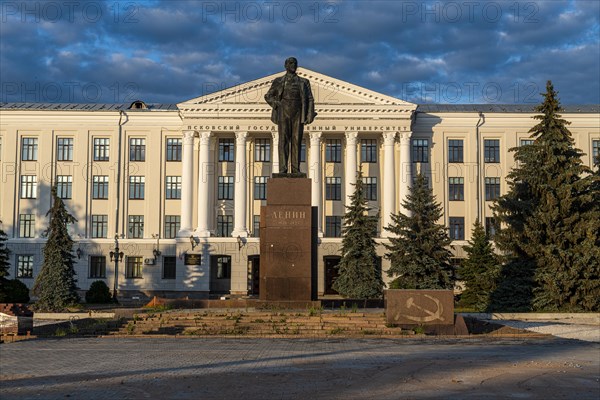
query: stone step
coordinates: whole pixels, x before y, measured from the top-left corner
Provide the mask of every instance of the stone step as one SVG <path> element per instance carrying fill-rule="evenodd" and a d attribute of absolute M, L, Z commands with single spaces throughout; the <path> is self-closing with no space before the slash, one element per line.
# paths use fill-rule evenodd
<path fill-rule="evenodd" d="M 246 310 L 242 311 L 234 310 L 204 310 L 202 311 L 170 311 L 139 313 L 131 320 L 108 334 L 115 335 L 186 335 L 198 336 L 221 335 L 282 336 L 330 336 L 341 335 L 345 336 L 386 335 L 405 335 L 400 328 L 387 328 L 384 313 L 370 313 L 343 311 L 338 312 L 318 311 L 314 312 Z"/>

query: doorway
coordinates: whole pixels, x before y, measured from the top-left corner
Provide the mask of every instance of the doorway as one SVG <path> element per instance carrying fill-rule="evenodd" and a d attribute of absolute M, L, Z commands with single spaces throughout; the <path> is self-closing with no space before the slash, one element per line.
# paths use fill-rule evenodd
<path fill-rule="evenodd" d="M 339 275 L 338 270 L 338 265 L 341 259 L 340 256 L 324 256 L 325 281 L 325 286 L 324 295 L 336 295 L 339 293 L 333 289 L 333 284 Z"/>
<path fill-rule="evenodd" d="M 218 295 L 229 294 L 231 287 L 231 256 L 225 255 L 214 255 L 210 257 L 210 293 Z"/>
<path fill-rule="evenodd" d="M 260 278 L 260 255 L 249 255 L 248 258 L 248 295 L 255 296 L 259 296 Z"/>

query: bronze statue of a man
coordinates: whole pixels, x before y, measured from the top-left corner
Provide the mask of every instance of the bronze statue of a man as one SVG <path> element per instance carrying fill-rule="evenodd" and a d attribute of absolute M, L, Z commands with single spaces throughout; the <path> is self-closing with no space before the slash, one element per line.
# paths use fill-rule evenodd
<path fill-rule="evenodd" d="M 316 115 L 314 108 L 314 101 L 309 81 L 296 75 L 297 63 L 296 58 L 290 57 L 285 62 L 286 75 L 275 79 L 265 97 L 266 102 L 273 108 L 271 118 L 272 122 L 278 125 L 279 143 L 279 163 L 280 173 L 290 173 L 295 174 L 300 173 L 300 154 L 304 125 L 312 123 Z"/>

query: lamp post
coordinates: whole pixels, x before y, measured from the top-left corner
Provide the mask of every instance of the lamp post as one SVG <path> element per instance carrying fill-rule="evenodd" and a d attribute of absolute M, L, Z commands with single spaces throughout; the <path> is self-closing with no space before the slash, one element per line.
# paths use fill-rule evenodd
<path fill-rule="evenodd" d="M 115 262 L 114 271 L 113 297 L 114 302 L 116 303 L 118 302 L 117 298 L 118 278 L 118 271 L 119 261 L 123 261 L 124 253 L 119 249 L 118 234 L 115 234 L 115 238 L 114 251 L 110 251 L 109 256 L 110 254 L 110 260 Z"/>

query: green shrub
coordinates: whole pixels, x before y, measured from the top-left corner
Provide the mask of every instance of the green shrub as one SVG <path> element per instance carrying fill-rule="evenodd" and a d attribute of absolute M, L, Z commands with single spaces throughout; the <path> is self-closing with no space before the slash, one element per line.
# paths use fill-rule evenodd
<path fill-rule="evenodd" d="M 29 290 L 24 283 L 17 279 L 11 280 L 2 280 L 2 287 L 0 290 L 0 303 L 28 303 L 30 300 L 29 294 Z"/>
<path fill-rule="evenodd" d="M 85 299 L 87 303 L 95 303 L 99 304 L 110 303 L 112 299 L 110 291 L 108 287 L 104 281 L 99 280 L 93 282 L 90 287 L 90 289 L 86 292 Z"/>

